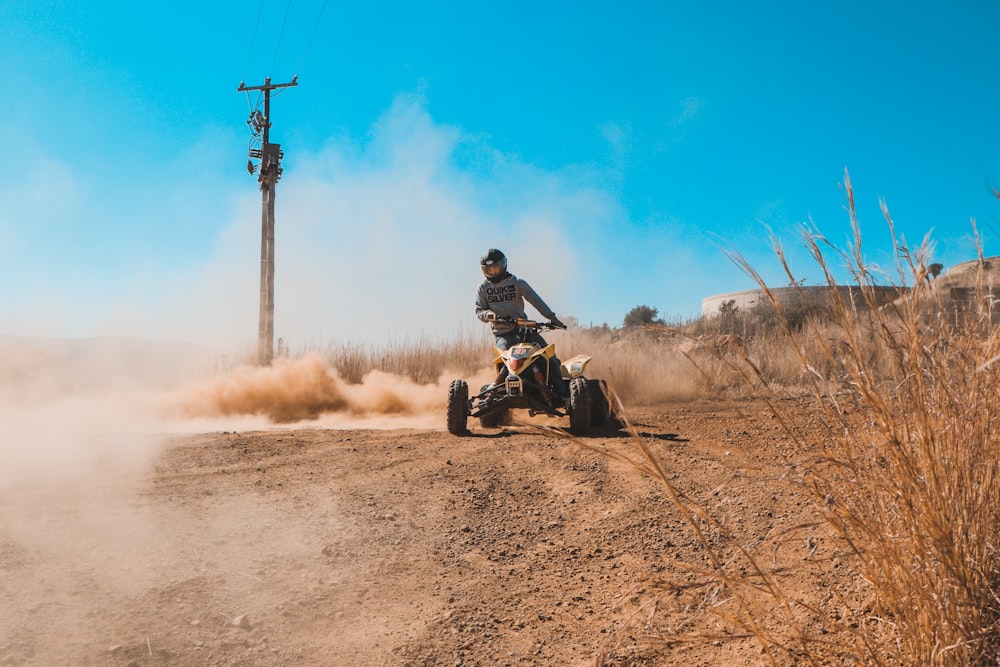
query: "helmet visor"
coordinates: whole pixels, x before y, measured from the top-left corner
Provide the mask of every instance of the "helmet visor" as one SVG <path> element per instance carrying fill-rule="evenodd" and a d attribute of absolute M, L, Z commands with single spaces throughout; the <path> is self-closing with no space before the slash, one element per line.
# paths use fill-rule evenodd
<path fill-rule="evenodd" d="M 504 270 L 503 264 L 499 262 L 493 262 L 482 266 L 482 269 L 485 276 L 490 277 L 496 277 L 501 275 Z"/>

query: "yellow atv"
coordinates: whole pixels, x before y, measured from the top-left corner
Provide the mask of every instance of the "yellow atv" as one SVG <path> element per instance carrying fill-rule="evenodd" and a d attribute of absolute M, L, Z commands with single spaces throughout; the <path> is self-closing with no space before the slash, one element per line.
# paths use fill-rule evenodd
<path fill-rule="evenodd" d="M 585 434 L 591 426 L 602 426 L 611 419 L 611 406 L 608 399 L 606 383 L 602 380 L 585 378 L 583 374 L 590 357 L 581 354 L 563 362 L 559 368 L 568 388 L 568 395 L 562 396 L 554 388 L 549 375 L 549 360 L 556 355 L 553 343 L 542 347 L 532 341 L 531 332 L 560 328 L 551 323 L 519 319 L 516 323 L 522 341 L 503 351 L 495 349 L 496 357 L 493 363 L 498 373 L 493 382 L 480 388 L 479 393 L 470 397 L 467 381 L 455 380 L 450 384 L 447 411 L 447 427 L 450 434 L 461 435 L 468 433 L 467 422 L 469 417 L 478 418 L 484 428 L 494 428 L 509 421 L 512 409 L 528 409 L 529 415 L 544 414 L 554 417 L 569 417 L 569 431 L 575 435 Z"/>

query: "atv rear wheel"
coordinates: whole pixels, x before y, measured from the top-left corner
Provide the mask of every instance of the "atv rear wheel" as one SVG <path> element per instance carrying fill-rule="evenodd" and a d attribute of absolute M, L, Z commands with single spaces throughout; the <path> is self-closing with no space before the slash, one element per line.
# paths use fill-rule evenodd
<path fill-rule="evenodd" d="M 582 435 L 586 433 L 591 423 L 591 396 L 586 377 L 574 377 L 570 382 L 570 392 L 569 403 L 570 433 L 574 435 Z"/>
<path fill-rule="evenodd" d="M 507 423 L 509 414 L 509 410 L 502 410 L 486 416 L 480 417 L 481 426 L 485 428 L 496 428 L 503 424 Z M 481 386 L 480 394 L 484 393 L 490 388 L 489 384 Z M 481 400 L 480 407 L 482 407 L 486 402 Z"/>
<path fill-rule="evenodd" d="M 587 382 L 591 403 L 591 426 L 602 426 L 606 425 L 610 417 L 610 406 L 606 381 L 598 379 L 588 379 Z"/>
<path fill-rule="evenodd" d="M 454 380 L 451 384 L 449 388 L 447 411 L 447 428 L 449 432 L 454 435 L 461 435 L 467 433 L 468 405 L 469 392 L 467 383 L 463 380 Z"/>

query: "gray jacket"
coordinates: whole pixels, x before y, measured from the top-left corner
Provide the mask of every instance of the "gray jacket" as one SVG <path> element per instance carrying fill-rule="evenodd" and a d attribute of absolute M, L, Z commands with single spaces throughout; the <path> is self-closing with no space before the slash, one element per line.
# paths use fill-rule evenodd
<path fill-rule="evenodd" d="M 499 320 L 491 322 L 487 319 L 487 313 L 493 311 L 498 317 L 527 318 L 524 308 L 525 299 L 545 318 L 550 320 L 555 318 L 555 313 L 545 303 L 526 281 L 508 273 L 506 278 L 496 284 L 485 279 L 479 286 L 475 304 L 477 317 L 480 321 L 490 323 L 494 334 L 508 333 L 517 327 L 513 325 Z"/>

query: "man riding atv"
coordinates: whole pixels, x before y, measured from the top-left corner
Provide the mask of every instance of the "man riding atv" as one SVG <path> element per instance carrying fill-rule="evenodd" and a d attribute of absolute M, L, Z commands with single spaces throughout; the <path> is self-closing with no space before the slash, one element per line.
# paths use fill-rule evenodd
<path fill-rule="evenodd" d="M 557 319 L 556 315 L 526 281 L 507 272 L 507 259 L 499 249 L 491 248 L 482 256 L 480 263 L 485 279 L 479 286 L 475 303 L 477 319 L 491 326 L 497 350 L 505 351 L 520 342 L 533 342 L 544 348 L 547 344 L 537 330 L 526 330 L 517 326 L 517 321 L 528 319 L 523 306 L 525 299 L 556 328 L 565 328 L 564 324 Z M 567 387 L 560 371 L 560 360 L 554 356 L 549 361 L 549 377 L 555 391 L 564 399 L 567 395 Z"/>
<path fill-rule="evenodd" d="M 455 379 L 449 385 L 447 404 L 447 430 L 455 436 L 468 434 L 468 418 L 478 418 L 483 428 L 495 428 L 509 421 L 513 410 L 526 410 L 529 416 L 542 414 L 555 418 L 569 418 L 569 431 L 574 435 L 585 435 L 591 426 L 603 426 L 609 423 L 613 413 L 605 380 L 587 378 L 584 374 L 591 357 L 579 354 L 562 363 L 556 358 L 555 346 L 546 343 L 538 331 L 567 328 L 526 282 L 508 273 L 506 257 L 498 249 L 490 249 L 480 261 L 485 280 L 479 287 L 476 302 L 477 318 L 491 325 L 497 350 L 493 363 L 496 373 L 494 380 L 471 395 L 467 380 Z M 524 311 L 524 299 L 533 305 L 549 322 L 528 321 Z"/>

